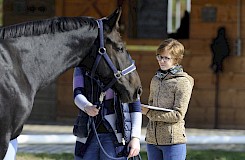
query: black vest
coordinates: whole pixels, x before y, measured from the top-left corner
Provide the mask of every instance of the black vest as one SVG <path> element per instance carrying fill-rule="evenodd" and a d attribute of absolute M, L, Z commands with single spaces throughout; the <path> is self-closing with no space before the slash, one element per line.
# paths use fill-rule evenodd
<path fill-rule="evenodd" d="M 99 99 L 100 95 L 102 91 L 102 87 L 101 89 L 102 84 L 98 78 L 91 78 L 88 71 L 83 73 L 84 81 L 84 90 L 83 88 L 82 93 L 91 103 L 102 106 L 98 115 L 94 117 L 95 123 L 96 128 L 98 132 L 113 132 L 113 131 L 110 125 L 107 121 L 102 118 L 104 118 L 102 113 L 105 108 L 106 108 L 107 112 L 114 113 L 116 112 L 117 117 L 116 122 L 117 131 L 120 133 L 124 133 L 123 130 L 123 121 L 122 106 L 119 97 L 115 94 L 114 99 L 108 100 L 104 100 L 101 105 Z M 81 138 L 88 137 L 89 134 L 92 128 L 91 127 L 89 121 L 89 117 L 86 113 L 81 110 L 80 110 L 73 129 L 73 134 Z"/>

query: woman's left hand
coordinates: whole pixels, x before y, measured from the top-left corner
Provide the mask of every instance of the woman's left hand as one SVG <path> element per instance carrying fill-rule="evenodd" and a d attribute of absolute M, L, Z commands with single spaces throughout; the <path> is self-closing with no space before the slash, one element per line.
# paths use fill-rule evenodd
<path fill-rule="evenodd" d="M 128 145 L 129 149 L 130 147 L 130 151 L 128 157 L 128 158 L 133 157 L 138 155 L 140 150 L 140 139 L 135 137 L 133 137 Z"/>

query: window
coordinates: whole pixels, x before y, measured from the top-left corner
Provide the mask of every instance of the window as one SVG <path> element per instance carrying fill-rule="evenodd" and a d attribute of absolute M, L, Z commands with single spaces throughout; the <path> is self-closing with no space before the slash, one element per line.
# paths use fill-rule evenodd
<path fill-rule="evenodd" d="M 169 0 L 168 3 L 168 8 L 167 29 L 168 37 L 184 39 L 185 38 L 189 38 L 189 28 L 190 18 L 191 4 L 191 0 Z"/>
<path fill-rule="evenodd" d="M 171 0 L 167 1 L 159 0 L 138 0 L 133 3 L 129 4 L 129 17 L 128 37 L 133 38 L 147 38 L 151 39 L 153 38 L 160 39 L 169 37 L 176 38 L 189 38 L 189 18 L 191 7 L 191 0 Z"/>

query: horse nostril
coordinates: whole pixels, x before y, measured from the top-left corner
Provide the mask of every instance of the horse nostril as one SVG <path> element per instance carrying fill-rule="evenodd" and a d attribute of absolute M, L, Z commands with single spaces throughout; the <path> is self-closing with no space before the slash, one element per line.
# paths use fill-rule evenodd
<path fill-rule="evenodd" d="M 142 87 L 139 87 L 137 91 L 137 94 L 140 96 L 141 95 L 143 91 Z"/>

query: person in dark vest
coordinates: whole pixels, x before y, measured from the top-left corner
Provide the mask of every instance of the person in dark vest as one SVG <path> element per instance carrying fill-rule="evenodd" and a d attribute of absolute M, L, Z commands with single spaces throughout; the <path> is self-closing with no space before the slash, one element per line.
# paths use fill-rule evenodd
<path fill-rule="evenodd" d="M 118 157 L 122 159 L 126 159 L 129 157 L 133 157 L 138 155 L 140 150 L 140 142 L 142 118 L 141 109 L 141 104 L 139 99 L 132 103 L 121 103 L 119 97 L 115 91 L 110 88 L 104 92 L 101 91 L 100 82 L 97 78 L 91 78 L 90 74 L 81 67 L 77 67 L 74 69 L 73 84 L 74 102 L 79 109 L 79 113 L 73 128 L 73 132 L 76 137 L 75 154 L 75 160 L 109 160 L 108 154 L 111 157 Z"/>

